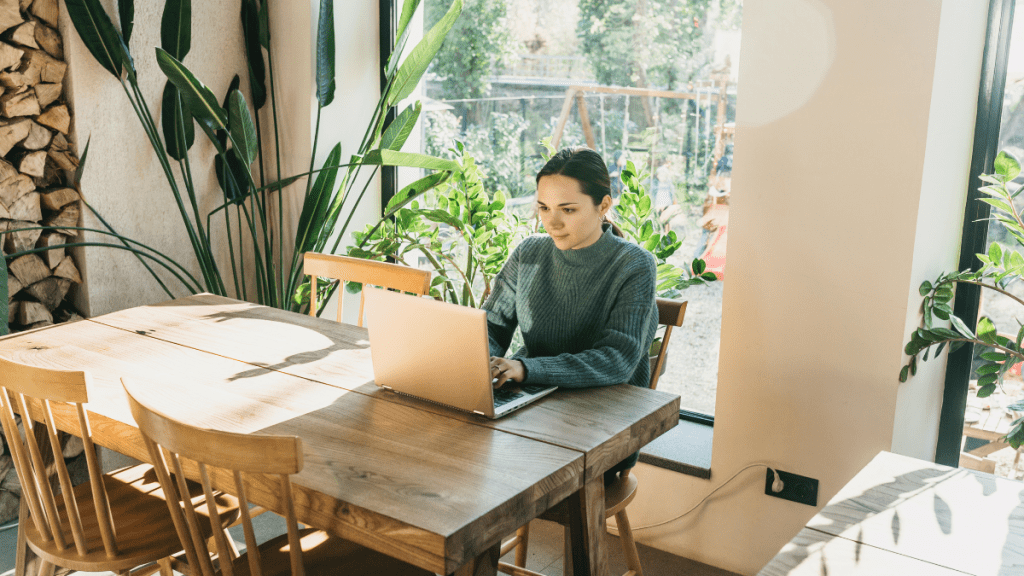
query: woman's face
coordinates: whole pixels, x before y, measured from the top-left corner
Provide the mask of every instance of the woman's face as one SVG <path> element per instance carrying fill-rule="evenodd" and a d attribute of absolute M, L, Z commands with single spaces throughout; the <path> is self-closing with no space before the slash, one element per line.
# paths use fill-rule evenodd
<path fill-rule="evenodd" d="M 557 248 L 561 250 L 579 249 L 589 246 L 597 241 L 603 233 L 601 223 L 612 202 L 610 196 L 605 196 L 600 204 L 595 206 L 591 197 L 583 193 L 582 184 L 573 178 L 556 174 L 541 177 L 538 182 L 537 191 L 538 213 L 546 231 L 552 238 Z"/>

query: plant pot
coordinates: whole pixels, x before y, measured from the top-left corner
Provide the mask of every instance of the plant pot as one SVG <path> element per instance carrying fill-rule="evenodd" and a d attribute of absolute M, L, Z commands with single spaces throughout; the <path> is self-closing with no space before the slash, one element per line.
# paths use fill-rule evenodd
<path fill-rule="evenodd" d="M 658 356 L 652 354 L 649 358 L 650 365 L 650 369 L 652 376 L 656 367 Z M 666 371 L 667 367 L 667 351 L 666 354 L 666 360 L 663 364 L 659 376 L 664 375 Z"/>

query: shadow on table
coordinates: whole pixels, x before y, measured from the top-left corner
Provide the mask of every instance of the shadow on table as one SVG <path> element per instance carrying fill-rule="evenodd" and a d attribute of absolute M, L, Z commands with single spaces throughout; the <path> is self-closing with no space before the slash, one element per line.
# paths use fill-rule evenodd
<path fill-rule="evenodd" d="M 954 477 L 960 470 L 945 471 L 932 469 L 922 469 L 898 476 L 891 482 L 876 485 L 854 497 L 831 503 L 819 513 L 819 517 L 832 521 L 827 525 L 817 524 L 810 528 L 821 536 L 810 541 L 797 537 L 779 555 L 778 559 L 785 558 L 781 565 L 792 568 L 800 565 L 812 555 L 821 553 L 821 575 L 830 573 L 822 547 L 853 527 L 859 527 L 852 560 L 857 564 L 864 546 L 862 523 L 876 515 L 896 508 L 901 502 L 909 500 L 918 494 Z M 1021 547 L 1008 538 L 1003 547 L 1000 575 L 1021 574 Z M 933 494 L 934 519 L 940 531 L 946 535 L 952 534 L 955 520 L 951 507 L 940 495 Z M 990 496 L 998 490 L 996 479 L 988 475 L 970 474 L 981 487 L 983 496 Z M 1007 516 L 1012 532 L 1014 526 L 1020 527 L 1024 514 L 1024 487 L 1018 493 L 1021 502 Z M 898 545 L 902 527 L 898 509 L 893 512 L 890 528 L 893 543 Z"/>

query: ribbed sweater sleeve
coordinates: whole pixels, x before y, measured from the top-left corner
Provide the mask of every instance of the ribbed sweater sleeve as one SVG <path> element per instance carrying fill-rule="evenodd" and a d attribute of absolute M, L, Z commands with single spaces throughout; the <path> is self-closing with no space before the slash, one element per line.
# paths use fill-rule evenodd
<path fill-rule="evenodd" d="M 527 383 L 577 388 L 612 385 L 626 382 L 639 386 L 648 386 L 650 369 L 647 355 L 657 324 L 655 297 L 656 268 L 653 256 L 643 248 L 615 236 L 608 230 L 594 245 L 578 250 L 559 251 L 548 236 L 531 236 L 517 248 L 497 278 L 491 295 L 483 308 L 487 310 L 491 354 L 498 357 L 506 352 L 516 327 L 521 329 L 525 346 L 511 357 L 522 361 L 527 370 Z"/>
<path fill-rule="evenodd" d="M 518 277 L 520 245 L 513 252 L 495 279 L 491 294 L 483 306 L 487 314 L 490 355 L 500 357 L 505 355 L 509 347 L 518 323 L 516 313 L 516 288 Z"/>

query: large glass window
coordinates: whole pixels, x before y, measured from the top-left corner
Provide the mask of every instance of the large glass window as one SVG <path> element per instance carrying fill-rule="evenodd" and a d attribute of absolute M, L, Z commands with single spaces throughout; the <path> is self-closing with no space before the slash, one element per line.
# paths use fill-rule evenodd
<path fill-rule="evenodd" d="M 1001 384 L 991 396 L 979 398 L 977 370 L 987 363 L 982 354 L 992 354 L 991 349 L 975 346 L 967 402 L 962 450 L 969 455 L 961 457 L 964 465 L 978 457 L 990 464 L 994 459 L 997 475 L 1019 478 L 1024 474 L 1018 453 L 998 438 L 1010 430 L 1010 423 L 1021 415 L 1011 407 L 1024 399 L 1024 384 L 1020 363 L 1009 370 Z M 1020 15 L 1024 6 L 1024 0 L 1016 0 L 1014 11 L 1016 15 L 1012 24 L 1004 89 L 1000 103 L 1002 108 L 996 150 L 1008 151 L 1019 160 L 1024 158 L 1024 18 Z M 1024 319 L 1024 310 L 1018 300 L 1024 299 L 1024 285 L 1012 275 L 998 285 L 1003 292 L 987 289 L 981 291 L 979 317 L 990 318 L 999 333 L 1015 339 Z M 994 219 L 988 224 L 987 241 L 997 243 L 1008 257 L 1015 252 L 1022 252 L 1021 241 L 1015 238 L 998 220 Z M 1016 193 L 1024 183 L 1024 176 L 1019 176 L 1007 186 Z M 1024 212 L 1024 197 L 1018 195 L 1013 203 L 1017 214 Z M 986 166 L 985 172 L 993 172 L 992 166 Z"/>
<path fill-rule="evenodd" d="M 629 161 L 645 175 L 643 183 L 660 227 L 675 234 L 681 244 L 668 261 L 688 270 L 692 259 L 702 257 L 720 280 L 684 290 L 680 296 L 689 302 L 684 326 L 673 333 L 666 367 L 658 388 L 682 395 L 683 408 L 713 416 L 714 410 L 721 322 L 721 299 L 725 270 L 741 10 L 741 0 L 465 0 L 463 13 L 425 77 L 421 98 L 424 102 L 419 134 L 421 151 L 436 156 L 471 158 L 477 169 L 470 182 L 460 185 L 507 199 L 500 210 L 521 220 L 517 222 L 496 222 L 490 237 L 511 245 L 534 229 L 535 175 L 545 160 L 545 140 L 556 148 L 586 145 L 602 153 L 611 173 L 616 197 L 622 189 L 617 177 Z M 424 29 L 428 29 L 447 12 L 451 0 L 423 0 Z M 448 209 L 456 200 L 440 190 L 420 200 L 419 206 Z M 461 271 L 450 271 L 451 283 L 437 286 L 442 294 L 456 299 L 465 294 L 458 286 Z M 421 235 L 436 229 L 442 241 L 451 231 L 442 221 L 422 230 Z M 409 262 L 434 267 L 429 257 L 409 253 Z M 482 270 L 488 257 L 483 246 L 474 252 Z M 459 254 L 452 258 L 466 263 L 474 254 Z M 400 187 L 418 176 L 404 175 Z"/>

